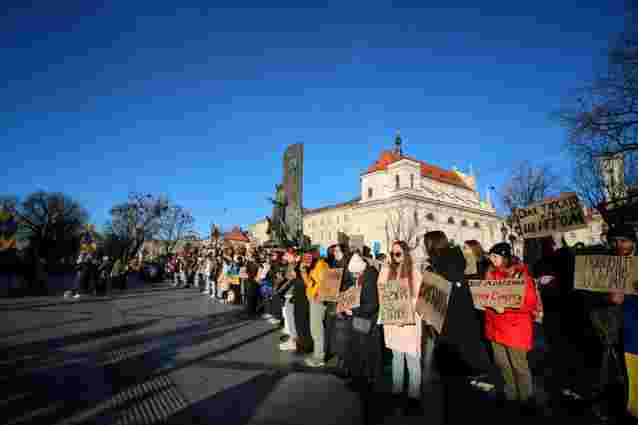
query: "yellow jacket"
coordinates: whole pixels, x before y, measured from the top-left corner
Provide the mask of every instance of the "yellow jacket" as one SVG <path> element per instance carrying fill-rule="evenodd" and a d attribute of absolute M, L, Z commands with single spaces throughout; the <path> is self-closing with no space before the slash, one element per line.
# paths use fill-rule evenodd
<path fill-rule="evenodd" d="M 329 267 L 327 263 L 321 258 L 310 272 L 309 275 L 304 269 L 301 273 L 301 275 L 306 287 L 306 294 L 309 301 L 312 301 L 318 293 L 319 284 L 323 278 L 325 272 Z"/>

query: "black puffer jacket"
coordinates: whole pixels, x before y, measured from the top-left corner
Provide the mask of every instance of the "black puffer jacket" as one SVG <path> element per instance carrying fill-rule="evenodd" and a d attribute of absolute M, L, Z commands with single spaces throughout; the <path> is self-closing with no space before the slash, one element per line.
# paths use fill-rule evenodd
<path fill-rule="evenodd" d="M 438 343 L 436 356 L 440 371 L 443 375 L 471 376 L 486 372 L 489 367 L 489 359 L 484 346 L 481 341 L 481 331 L 479 322 L 475 313 L 473 301 L 469 286 L 464 278 L 465 260 L 461 251 L 458 247 L 444 249 L 440 255 L 431 258 L 432 271 L 442 276 L 453 284 L 448 307 L 446 319 Z"/>

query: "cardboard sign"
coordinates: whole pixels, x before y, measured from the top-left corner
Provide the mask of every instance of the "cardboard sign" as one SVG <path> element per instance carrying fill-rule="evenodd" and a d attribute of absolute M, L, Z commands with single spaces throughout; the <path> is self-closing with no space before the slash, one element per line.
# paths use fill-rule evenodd
<path fill-rule="evenodd" d="M 416 311 L 427 324 L 431 326 L 440 334 L 446 319 L 452 284 L 442 277 L 436 274 L 425 271 L 423 274 L 423 279 L 416 305 Z"/>
<path fill-rule="evenodd" d="M 638 295 L 638 257 L 628 257 L 597 255 L 586 255 L 584 256 L 576 256 L 575 279 L 575 289 L 587 290 L 597 292 L 624 292 L 625 294 Z"/>
<path fill-rule="evenodd" d="M 515 209 L 513 213 L 514 220 L 516 224 L 516 229 L 525 239 L 549 236 L 556 232 L 566 232 L 587 227 L 582 207 L 577 195 L 570 193 L 555 199 L 532 205 L 528 207 Z"/>
<path fill-rule="evenodd" d="M 470 286 L 475 308 L 482 310 L 488 307 L 497 309 L 501 308 L 520 309 L 524 300 L 526 285 L 524 279 L 508 279 L 506 280 L 469 280 L 468 285 Z"/>
<path fill-rule="evenodd" d="M 361 286 L 354 285 L 348 289 L 339 293 L 337 297 L 337 303 L 336 312 L 340 313 L 360 307 L 361 297 Z"/>
<path fill-rule="evenodd" d="M 319 300 L 322 302 L 336 302 L 338 293 L 340 289 L 343 272 L 343 268 L 335 268 L 333 269 L 326 269 L 322 279 L 319 284 Z"/>
<path fill-rule="evenodd" d="M 415 324 L 415 316 L 412 298 L 410 296 L 409 282 L 405 279 L 399 280 L 389 280 L 384 283 L 378 283 L 379 299 L 380 304 L 379 319 L 381 323 L 388 325 L 411 325 Z"/>
<path fill-rule="evenodd" d="M 471 249 L 464 249 L 463 251 L 463 255 L 465 259 L 466 263 L 466 266 L 464 272 L 465 275 L 474 275 L 478 273 L 477 266 L 477 260 L 474 255 Z"/>

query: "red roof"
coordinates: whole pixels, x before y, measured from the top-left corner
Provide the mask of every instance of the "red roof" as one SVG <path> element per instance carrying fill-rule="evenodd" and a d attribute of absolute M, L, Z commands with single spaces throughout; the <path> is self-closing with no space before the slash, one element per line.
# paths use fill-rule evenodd
<path fill-rule="evenodd" d="M 365 174 L 387 170 L 388 166 L 393 163 L 403 159 L 407 159 L 419 163 L 421 167 L 421 176 L 426 177 L 449 184 L 472 190 L 463 180 L 459 175 L 452 171 L 446 170 L 432 165 L 405 155 L 401 155 L 391 151 L 383 151 L 377 161 L 369 167 Z"/>
<path fill-rule="evenodd" d="M 223 239 L 227 241 L 233 241 L 249 243 L 250 241 L 248 237 L 243 233 L 239 227 L 234 227 L 231 231 L 226 233 L 223 235 Z"/>

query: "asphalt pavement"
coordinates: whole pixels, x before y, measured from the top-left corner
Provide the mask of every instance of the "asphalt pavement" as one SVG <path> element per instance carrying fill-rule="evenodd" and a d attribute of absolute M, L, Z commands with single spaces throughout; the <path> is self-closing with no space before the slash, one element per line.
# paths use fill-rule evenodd
<path fill-rule="evenodd" d="M 386 391 L 364 397 L 350 389 L 328 369 L 311 369 L 301 365 L 302 356 L 278 350 L 280 330 L 264 320 L 250 320 L 243 317 L 239 307 L 215 303 L 195 289 L 175 289 L 165 283 L 116 293 L 109 297 L 85 296 L 78 300 L 68 300 L 61 297 L 41 297 L 0 300 L 0 423 L 13 424 L 134 424 L 314 425 L 437 424 L 442 422 L 438 400 L 422 413 L 404 417 L 394 417 L 395 402 Z M 497 423 L 536 423 L 547 420 L 590 423 L 583 409 L 568 411 L 550 418 L 540 411 L 534 415 L 522 416 L 518 407 L 500 405 L 491 393 L 466 385 L 449 396 L 444 419 L 453 424 L 476 420 Z M 533 364 L 542 370 L 542 356 L 535 355 Z M 541 395 L 543 384 L 540 375 L 536 383 Z"/>

